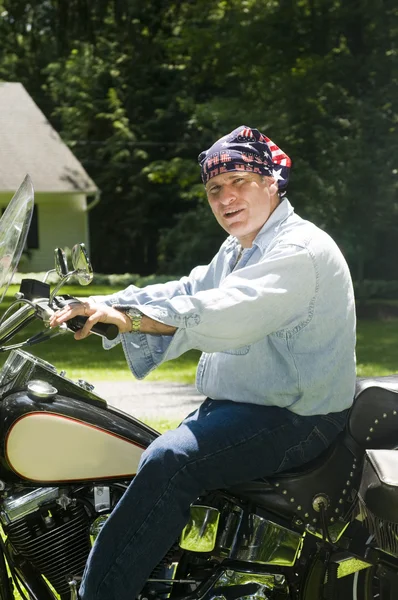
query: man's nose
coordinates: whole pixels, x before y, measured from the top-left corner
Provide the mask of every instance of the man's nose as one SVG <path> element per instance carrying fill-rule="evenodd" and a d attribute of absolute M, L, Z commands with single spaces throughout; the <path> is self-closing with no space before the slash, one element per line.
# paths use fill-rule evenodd
<path fill-rule="evenodd" d="M 228 186 L 223 187 L 223 188 L 219 198 L 221 203 L 225 205 L 229 205 L 230 204 L 235 200 L 236 200 L 236 194 L 234 190 L 229 186 Z"/>

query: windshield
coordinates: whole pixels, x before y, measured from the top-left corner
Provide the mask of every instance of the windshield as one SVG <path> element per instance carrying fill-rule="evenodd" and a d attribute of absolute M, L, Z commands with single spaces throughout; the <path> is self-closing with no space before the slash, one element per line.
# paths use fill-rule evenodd
<path fill-rule="evenodd" d="M 28 174 L 9 203 L 0 219 L 0 302 L 2 301 L 10 283 L 13 275 L 18 265 L 20 257 L 25 246 L 27 236 L 32 216 L 34 204 L 34 192 L 32 182 Z"/>

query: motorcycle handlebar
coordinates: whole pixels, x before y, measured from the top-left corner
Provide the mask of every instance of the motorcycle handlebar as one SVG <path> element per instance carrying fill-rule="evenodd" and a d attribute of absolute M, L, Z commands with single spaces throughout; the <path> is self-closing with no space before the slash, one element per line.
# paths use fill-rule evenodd
<path fill-rule="evenodd" d="M 111 340 L 115 339 L 119 333 L 118 327 L 113 324 L 107 324 L 98 322 L 91 328 L 91 332 L 106 338 L 106 339 Z M 66 325 L 71 331 L 75 332 L 82 328 L 87 321 L 87 317 L 78 314 L 77 316 L 66 321 Z M 56 304 L 60 309 L 70 303 L 79 303 L 79 300 L 71 296 L 64 297 L 56 297 L 54 300 Z"/>
<path fill-rule="evenodd" d="M 109 340 L 115 339 L 119 333 L 118 327 L 113 324 L 107 324 L 98 322 L 91 328 L 91 332 L 104 337 Z M 66 322 L 68 328 L 75 332 L 82 328 L 87 320 L 87 317 L 79 315 L 71 319 Z"/>
<path fill-rule="evenodd" d="M 30 304 L 25 304 L 3 322 L 0 326 L 0 346 L 5 343 L 9 340 L 19 331 L 34 319 L 36 315 L 36 311 L 35 307 Z"/>

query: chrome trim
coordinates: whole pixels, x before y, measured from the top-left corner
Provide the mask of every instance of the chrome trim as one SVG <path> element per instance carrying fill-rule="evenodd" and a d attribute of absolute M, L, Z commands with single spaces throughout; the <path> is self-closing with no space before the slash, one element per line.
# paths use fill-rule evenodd
<path fill-rule="evenodd" d="M 110 510 L 111 505 L 110 496 L 110 488 L 106 486 L 94 486 L 94 506 L 96 512 L 101 512 Z"/>
<path fill-rule="evenodd" d="M 339 521 L 327 526 L 330 539 L 335 544 L 342 536 L 345 531 L 349 526 L 350 522 L 345 522 Z M 309 524 L 306 524 L 306 531 L 313 536 L 318 538 L 323 539 L 323 532 L 320 530 Z"/>
<path fill-rule="evenodd" d="M 102 515 L 93 521 L 93 522 L 90 527 L 90 532 L 89 530 L 91 543 L 93 546 L 95 542 L 103 527 L 108 519 L 109 515 Z"/>
<path fill-rule="evenodd" d="M 193 505 L 190 509 L 190 519 L 182 532 L 179 545 L 185 550 L 196 552 L 209 552 L 213 550 L 215 546 L 220 516 L 220 512 L 214 507 Z"/>
<path fill-rule="evenodd" d="M 5 524 L 15 521 L 33 512 L 44 503 L 50 502 L 56 500 L 59 494 L 59 488 L 54 487 L 50 488 L 38 488 L 29 492 L 7 497 L 2 501 L 3 509 L 1 512 L 1 521 Z"/>
<path fill-rule="evenodd" d="M 250 561 L 255 563 L 276 565 L 283 566 L 293 566 L 301 550 L 305 534 L 299 533 L 283 527 L 255 514 L 251 513 L 248 517 L 247 530 L 247 535 L 243 539 L 234 557 L 238 560 Z"/>
<path fill-rule="evenodd" d="M 212 594 L 212 600 L 219 598 L 223 598 L 223 595 L 217 596 L 217 588 L 241 585 L 245 585 L 251 583 L 259 584 L 259 589 L 255 593 L 250 595 L 250 599 L 269 600 L 274 597 L 273 593 L 275 589 L 280 593 L 288 593 L 288 587 L 286 579 L 283 574 L 263 573 L 247 573 L 231 570 L 225 570 L 222 574 L 214 586 L 214 594 Z M 242 593 L 242 597 L 245 598 L 245 597 Z"/>
<path fill-rule="evenodd" d="M 34 380 L 30 380 L 27 385 L 28 394 L 34 399 L 41 400 L 49 400 L 53 398 L 57 395 L 58 391 L 56 388 L 49 383 L 42 380 L 36 379 Z"/>

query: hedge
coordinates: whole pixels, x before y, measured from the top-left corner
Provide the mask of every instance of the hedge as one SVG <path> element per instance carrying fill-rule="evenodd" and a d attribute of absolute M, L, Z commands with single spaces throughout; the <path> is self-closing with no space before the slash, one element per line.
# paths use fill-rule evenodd
<path fill-rule="evenodd" d="M 129 285 L 133 284 L 139 287 L 143 287 L 147 285 L 166 282 L 172 280 L 179 279 L 182 275 L 156 275 L 142 276 L 133 273 L 115 274 L 99 274 L 95 273 L 93 281 L 93 284 L 110 286 L 116 289 L 123 289 Z M 385 281 L 383 280 L 365 280 L 360 283 L 354 282 L 355 297 L 360 300 L 375 299 L 398 299 L 398 280 Z M 22 278 L 32 278 L 42 280 L 45 274 L 43 271 L 39 273 L 16 273 L 13 278 L 13 284 L 19 284 Z M 55 272 L 50 274 L 47 280 L 49 284 L 55 284 L 59 279 Z M 75 283 L 72 277 L 69 283 Z"/>

